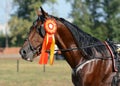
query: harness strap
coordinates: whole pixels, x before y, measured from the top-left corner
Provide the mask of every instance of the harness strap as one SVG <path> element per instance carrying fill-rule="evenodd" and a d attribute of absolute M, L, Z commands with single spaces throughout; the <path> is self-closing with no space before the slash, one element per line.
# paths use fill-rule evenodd
<path fill-rule="evenodd" d="M 112 58 L 109 57 L 109 58 L 100 58 L 100 57 L 89 60 L 84 62 L 80 64 L 75 68 L 73 70 L 72 74 L 75 75 L 76 75 L 78 71 L 84 67 L 84 65 L 88 63 L 96 60 L 97 59 L 104 59 L 102 60 L 109 59 L 110 58 L 112 61 L 113 65 L 113 69 L 116 73 L 118 71 L 116 67 L 115 66 L 115 62 L 114 58 L 115 58 L 111 48 L 110 48 L 109 44 L 105 41 L 104 43 L 105 45 L 108 49 L 110 53 Z M 75 49 L 77 49 L 76 47 Z M 104 46 L 104 45 L 103 44 L 103 46 Z"/>
<path fill-rule="evenodd" d="M 111 48 L 110 47 L 109 45 L 105 40 L 104 43 L 108 49 L 111 55 L 112 59 L 113 67 L 113 69 L 116 73 L 118 71 L 116 67 L 115 66 L 115 62 L 114 58 L 115 58 Z"/>
<path fill-rule="evenodd" d="M 98 58 L 89 59 L 91 60 L 84 61 L 78 65 L 77 64 L 76 68 L 72 69 L 72 74 L 75 75 L 77 74 L 79 70 L 83 70 L 81 69 L 87 64 L 96 60 L 102 60 L 100 59 L 105 60 L 112 60 L 112 58 L 108 57 L 109 58 L 105 58 L 97 57 Z"/>

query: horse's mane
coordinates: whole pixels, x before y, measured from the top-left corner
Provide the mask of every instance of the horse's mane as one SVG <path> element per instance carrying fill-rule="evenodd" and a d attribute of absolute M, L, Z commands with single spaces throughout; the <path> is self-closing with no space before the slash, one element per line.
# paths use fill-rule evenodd
<path fill-rule="evenodd" d="M 83 31 L 78 27 L 75 25 L 62 18 L 60 18 L 60 20 L 70 31 L 77 42 L 79 44 L 77 44 L 79 48 L 88 46 L 96 44 L 94 45 L 99 45 L 97 46 L 90 47 L 88 48 L 82 49 L 83 51 L 88 57 L 95 58 L 95 50 L 94 52 L 93 48 L 101 55 L 99 56 L 104 55 L 104 57 L 109 57 L 110 53 L 109 55 L 106 48 L 106 46 L 104 46 L 104 44 L 98 39 Z"/>
<path fill-rule="evenodd" d="M 60 20 L 71 32 L 75 38 L 78 42 L 80 47 L 88 46 L 93 44 L 96 43 L 100 43 L 100 39 L 99 41 L 98 39 L 83 31 L 78 27 L 75 25 L 62 18 L 60 18 Z"/>

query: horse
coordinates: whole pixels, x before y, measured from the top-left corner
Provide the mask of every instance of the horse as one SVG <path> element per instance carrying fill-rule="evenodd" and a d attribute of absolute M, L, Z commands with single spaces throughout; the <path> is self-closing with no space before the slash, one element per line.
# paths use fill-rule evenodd
<path fill-rule="evenodd" d="M 29 31 L 28 36 L 20 50 L 21 57 L 25 60 L 30 61 L 32 62 L 34 58 L 41 54 L 42 45 L 43 43 L 44 37 L 46 33 L 43 26 L 45 21 L 50 18 L 56 20 L 57 28 L 56 32 L 55 33 L 55 40 L 57 45 L 65 58 L 65 59 L 71 68 L 72 70 L 72 75 L 71 73 L 72 79 L 72 83 L 73 81 L 74 86 L 110 86 L 112 85 L 113 77 L 116 73 L 116 70 L 114 66 L 115 62 L 114 60 L 115 56 L 113 51 L 116 49 L 114 44 L 109 43 L 109 41 L 107 41 L 103 42 L 87 33 L 81 30 L 80 28 L 66 20 L 62 18 L 59 18 L 49 14 L 43 10 L 42 6 L 41 9 L 42 10 L 38 12 L 38 17 L 33 23 L 33 24 L 30 28 L 30 33 Z"/>

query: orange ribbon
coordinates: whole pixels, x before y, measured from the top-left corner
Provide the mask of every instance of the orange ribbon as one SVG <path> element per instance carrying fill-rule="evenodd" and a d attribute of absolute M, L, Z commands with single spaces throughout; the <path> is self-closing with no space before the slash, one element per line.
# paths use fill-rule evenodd
<path fill-rule="evenodd" d="M 55 40 L 54 35 L 57 29 L 56 21 L 54 19 L 50 18 L 46 20 L 44 24 L 44 28 L 46 32 L 46 34 L 44 38 L 41 52 L 40 59 L 39 63 L 42 64 L 47 64 L 48 60 L 48 52 L 47 54 L 46 50 L 50 50 L 50 64 L 52 65 L 54 61 L 54 54 L 55 44 Z"/>

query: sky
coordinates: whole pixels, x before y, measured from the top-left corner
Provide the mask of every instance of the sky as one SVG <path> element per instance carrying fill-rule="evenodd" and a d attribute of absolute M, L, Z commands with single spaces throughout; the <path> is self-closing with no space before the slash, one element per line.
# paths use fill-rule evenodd
<path fill-rule="evenodd" d="M 3 30 L 5 29 L 5 26 L 7 22 L 8 22 L 10 18 L 10 14 L 15 12 L 16 9 L 14 8 L 13 10 L 12 5 L 12 0 L 0 0 L 0 32 L 2 30 L 4 32 Z M 59 17 L 62 17 L 66 19 L 69 19 L 69 15 L 71 11 L 71 7 L 70 3 L 64 1 L 67 1 L 65 0 L 56 0 L 58 1 L 57 4 L 54 5 L 54 8 L 55 12 L 58 12 L 54 14 L 57 14 L 53 16 L 57 16 L 56 15 Z M 44 10 L 50 14 L 52 14 L 51 7 L 50 8 L 47 4 L 43 4 L 42 6 Z"/>

